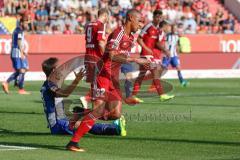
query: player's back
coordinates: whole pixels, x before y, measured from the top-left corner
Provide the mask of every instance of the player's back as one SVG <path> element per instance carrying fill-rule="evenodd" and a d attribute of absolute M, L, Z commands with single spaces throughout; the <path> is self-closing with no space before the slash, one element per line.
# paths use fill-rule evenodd
<path fill-rule="evenodd" d="M 169 49 L 171 57 L 177 56 L 177 48 L 179 41 L 179 37 L 178 35 L 173 33 L 169 33 L 168 35 L 167 33 L 166 40 L 167 49 Z"/>
<path fill-rule="evenodd" d="M 24 41 L 24 33 L 21 29 L 20 27 L 17 27 L 14 31 L 12 35 L 12 46 L 11 57 L 18 58 L 20 57 L 20 53 L 19 48 L 20 48 L 19 44 L 18 45 L 18 40 L 21 40 L 21 44 L 20 45 L 22 45 L 21 47 L 23 47 Z"/>
<path fill-rule="evenodd" d="M 97 56 L 101 57 L 101 54 L 98 43 L 100 40 L 104 40 L 105 36 L 105 27 L 103 23 L 99 21 L 94 21 L 96 22 L 91 22 L 86 26 L 85 35 L 86 45 L 86 49 L 87 53 L 85 54 L 94 54 L 92 55 Z"/>

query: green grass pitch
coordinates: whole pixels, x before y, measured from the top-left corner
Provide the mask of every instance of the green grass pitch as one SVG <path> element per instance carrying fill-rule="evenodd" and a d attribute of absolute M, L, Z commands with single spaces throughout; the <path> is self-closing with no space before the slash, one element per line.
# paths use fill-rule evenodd
<path fill-rule="evenodd" d="M 240 160 L 240 79 L 205 79 L 203 80 L 190 80 L 190 86 L 186 88 L 182 88 L 176 80 L 169 80 L 175 88 L 173 92 L 177 98 L 167 102 L 159 102 L 156 96 L 148 96 L 143 104 L 135 106 L 123 106 L 123 111 L 127 119 L 127 127 L 128 135 L 125 137 L 97 136 L 88 134 L 81 140 L 81 146 L 88 150 L 84 153 L 75 153 L 66 151 L 64 147 L 72 136 L 53 136 L 49 134 L 44 114 L 39 91 L 42 82 L 26 82 L 26 89 L 32 92 L 32 95 L 18 95 L 15 89 L 11 88 L 11 95 L 5 95 L 2 91 L 0 98 L 0 160 L 144 160 L 142 159 L 151 160 Z M 38 148 L 31 150 L 18 150 L 6 148 L 6 145 L 14 146 L 31 147 Z M 71 96 L 75 100 L 78 96 Z"/>

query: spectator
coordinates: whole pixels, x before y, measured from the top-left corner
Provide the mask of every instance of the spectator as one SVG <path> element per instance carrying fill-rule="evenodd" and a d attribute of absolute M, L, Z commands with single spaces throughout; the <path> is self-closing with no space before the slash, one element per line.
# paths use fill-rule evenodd
<path fill-rule="evenodd" d="M 191 25 L 188 25 L 184 32 L 186 34 L 196 34 L 196 29 L 195 31 Z"/>
<path fill-rule="evenodd" d="M 79 26 L 78 21 L 76 19 L 76 15 L 73 13 L 71 13 L 65 21 L 65 24 L 68 24 L 70 28 L 70 31 L 71 29 L 72 33 L 76 33 L 79 28 L 78 29 Z"/>
<path fill-rule="evenodd" d="M 228 24 L 225 24 L 224 33 L 225 34 L 234 34 L 234 31 L 232 30 L 232 26 L 229 22 Z"/>
<path fill-rule="evenodd" d="M 63 10 L 67 10 L 69 7 L 69 0 L 58 0 L 57 6 L 60 8 L 65 9 Z"/>
<path fill-rule="evenodd" d="M 70 28 L 70 24 L 66 24 L 65 26 L 65 30 L 64 30 L 63 34 L 69 34 L 67 35 L 72 34 L 73 34 L 73 32 Z"/>
<path fill-rule="evenodd" d="M 119 4 L 122 9 L 128 9 L 132 8 L 132 4 L 131 4 L 130 0 L 119 0 Z M 146 2 L 147 2 L 147 1 L 146 0 Z"/>
<path fill-rule="evenodd" d="M 63 18 L 61 17 L 60 16 L 61 13 L 59 12 L 60 13 L 56 14 L 56 19 L 51 21 L 50 23 L 50 27 L 53 28 L 53 32 L 56 31 L 56 26 L 59 26 L 59 31 L 62 32 L 64 31 L 65 23 Z"/>
<path fill-rule="evenodd" d="M 44 5 L 40 5 L 40 7 L 36 12 L 36 20 L 39 20 L 48 21 L 48 14 L 47 10 L 46 10 Z"/>
<path fill-rule="evenodd" d="M 232 14 L 229 14 L 227 18 L 228 19 L 223 20 L 223 25 L 224 29 L 230 30 L 229 29 L 233 31 L 234 33 L 235 25 L 235 20 Z"/>
<path fill-rule="evenodd" d="M 197 31 L 198 34 L 204 34 L 208 33 L 208 27 L 202 24 L 201 23 Z"/>
<path fill-rule="evenodd" d="M 52 27 L 52 33 L 55 34 L 62 34 L 63 32 L 59 29 L 61 28 L 60 25 L 55 25 L 53 26 Z"/>
<path fill-rule="evenodd" d="M 91 11 L 92 6 L 92 2 L 89 0 L 80 0 L 80 6 L 83 8 L 84 12 Z"/>

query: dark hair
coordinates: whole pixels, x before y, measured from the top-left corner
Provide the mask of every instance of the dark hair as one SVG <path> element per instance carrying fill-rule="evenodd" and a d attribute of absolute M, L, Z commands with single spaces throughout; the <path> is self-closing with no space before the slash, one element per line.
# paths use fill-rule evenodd
<path fill-rule="evenodd" d="M 156 15 L 162 15 L 163 14 L 161 10 L 155 10 L 153 13 L 154 18 Z"/>
<path fill-rule="evenodd" d="M 129 20 L 130 19 L 130 15 L 138 14 L 142 14 L 137 10 L 135 9 L 131 9 L 127 11 L 126 16 L 126 20 Z"/>
<path fill-rule="evenodd" d="M 46 76 L 49 77 L 49 76 L 53 70 L 55 66 L 55 65 L 58 61 L 59 60 L 55 57 L 51 57 L 43 61 L 42 65 L 42 69 Z"/>
<path fill-rule="evenodd" d="M 166 21 L 164 20 L 159 23 L 159 28 L 165 27 L 163 26 L 170 24 Z"/>
<path fill-rule="evenodd" d="M 108 9 L 104 8 L 102 8 L 98 10 L 98 17 L 104 14 L 109 14 L 110 13 Z"/>

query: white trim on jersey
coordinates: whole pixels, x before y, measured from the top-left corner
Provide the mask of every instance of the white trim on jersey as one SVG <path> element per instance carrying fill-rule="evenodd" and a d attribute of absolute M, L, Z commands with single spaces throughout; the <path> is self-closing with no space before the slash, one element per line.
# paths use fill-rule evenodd
<path fill-rule="evenodd" d="M 124 35 L 124 29 L 122 26 L 121 30 L 117 36 L 117 38 L 115 39 L 110 40 L 113 41 L 114 41 L 114 47 L 117 48 L 118 48 L 119 44 L 121 40 Z"/>
<path fill-rule="evenodd" d="M 153 23 L 151 22 L 146 25 L 145 26 L 141 31 L 139 35 L 141 36 L 139 37 L 143 37 L 144 33 L 145 35 L 147 31 L 152 25 L 153 27 Z"/>
<path fill-rule="evenodd" d="M 163 39 L 165 35 L 165 33 L 162 29 L 161 32 L 161 34 L 159 34 L 159 41 L 160 43 Z"/>

